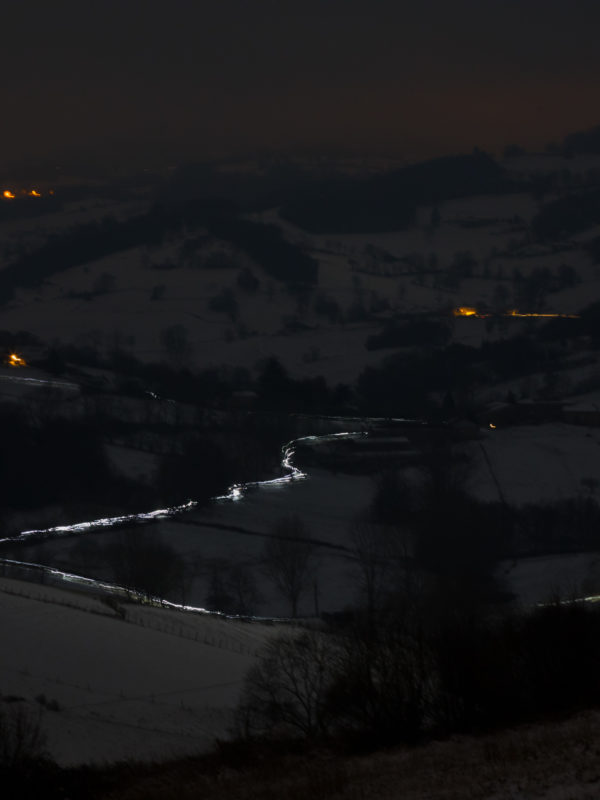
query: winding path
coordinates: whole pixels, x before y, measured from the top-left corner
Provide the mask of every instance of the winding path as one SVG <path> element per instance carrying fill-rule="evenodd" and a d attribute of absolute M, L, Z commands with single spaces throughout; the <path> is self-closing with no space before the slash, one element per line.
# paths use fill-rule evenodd
<path fill-rule="evenodd" d="M 17 536 L 0 538 L 0 544 L 17 544 L 29 540 L 46 540 L 64 536 L 80 535 L 136 524 L 145 524 L 186 514 L 199 506 L 198 501 L 190 500 L 178 505 L 145 512 L 102 518 L 66 525 L 21 531 Z M 232 484 L 226 493 L 212 498 L 212 502 L 239 502 L 248 490 L 287 484 L 310 477 L 293 463 L 296 445 L 309 443 L 314 445 L 344 439 L 358 439 L 369 435 L 363 430 L 303 436 L 285 443 L 281 449 L 281 467 L 284 475 L 272 479 Z M 0 564 L 12 571 L 27 575 L 41 574 L 57 584 L 74 584 L 82 588 L 110 594 L 129 599 L 148 601 L 148 597 L 143 593 L 107 581 L 103 581 L 40 564 L 12 559 L 0 559 Z M 180 604 L 156 597 L 150 600 L 165 607 L 206 613 L 221 614 L 204 608 Z M 369 420 L 360 418 L 347 418 L 349 422 L 364 424 Z M 341 545 L 331 545 L 325 542 L 316 542 L 321 545 L 344 549 Z M 255 535 L 257 532 L 239 528 L 241 532 Z M 339 421 L 345 419 L 340 417 L 322 418 Z M 250 617 L 254 619 L 268 619 L 264 617 Z M 46 382 L 37 380 L 40 385 Z"/>

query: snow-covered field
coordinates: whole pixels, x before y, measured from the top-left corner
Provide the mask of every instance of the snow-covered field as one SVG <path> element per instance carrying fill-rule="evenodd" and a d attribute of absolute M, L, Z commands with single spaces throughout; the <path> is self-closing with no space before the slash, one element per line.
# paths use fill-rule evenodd
<path fill-rule="evenodd" d="M 367 351 L 365 341 L 392 314 L 435 310 L 450 321 L 450 308 L 460 305 L 514 305 L 513 270 L 527 275 L 539 267 L 574 266 L 581 283 L 546 296 L 548 310 L 573 314 L 599 295 L 600 273 L 577 243 L 600 233 L 596 227 L 573 239 L 571 250 L 560 252 L 522 242 L 518 224 L 530 222 L 538 207 L 530 193 L 466 198 L 443 204 L 441 227 L 430 230 L 431 208 L 420 208 L 416 225 L 411 230 L 379 235 L 315 236 L 280 221 L 276 209 L 259 215 L 262 221 L 280 224 L 290 241 L 300 242 L 319 263 L 319 282 L 307 308 L 301 308 L 286 288 L 236 252 L 240 267 L 249 265 L 261 284 L 255 293 L 244 292 L 237 283 L 238 269 L 207 270 L 178 262 L 186 234 L 157 248 L 136 248 L 60 273 L 35 289 L 21 289 L 3 311 L 2 329 L 31 331 L 48 344 L 56 342 L 91 345 L 105 352 L 117 346 L 148 362 L 168 359 L 160 334 L 171 325 L 184 324 L 192 348 L 177 363 L 197 369 L 225 364 L 253 369 L 262 359 L 275 354 L 295 377 L 324 374 L 330 384 L 354 381 L 367 364 L 375 364 L 392 351 Z M 273 626 L 124 604 L 124 617 L 94 597 L 0 578 L 0 618 L 3 632 L 0 693 L 20 697 L 34 710 L 41 708 L 51 754 L 62 764 L 135 758 L 160 759 L 205 749 L 216 736 L 225 735 L 243 676 L 264 640 L 277 629 Z M 297 513 L 316 546 L 313 574 L 300 603 L 300 615 L 339 611 L 357 599 L 357 567 L 348 551 L 350 527 L 372 499 L 373 480 L 314 468 L 307 480 L 250 492 L 239 502 L 229 502 L 157 524 L 161 537 L 189 562 L 202 565 L 185 602 L 204 606 L 212 564 L 238 563 L 250 570 L 261 592 L 260 613 L 274 617 L 289 614 L 289 607 L 268 582 L 260 565 L 265 538 L 282 517 Z M 477 497 L 517 504 L 571 497 L 589 490 L 598 475 L 600 428 L 548 424 L 495 429 L 480 441 L 464 445 L 472 457 L 470 489 Z M 600 592 L 600 570 L 596 555 L 573 555 L 521 560 L 499 566 L 509 589 L 525 604 L 547 601 L 556 593 L 579 595 Z M 0 234 L 11 244 L 42 241 L 46 234 L 111 213 L 122 219 L 141 210 L 139 202 L 118 208 L 94 207 L 0 227 Z M 478 262 L 473 276 L 448 289 L 431 270 L 419 276 L 406 259 L 419 258 L 445 271 L 457 254 L 468 250 Z M 110 457 L 124 475 L 150 475 L 156 467 L 154 456 L 110 445 Z M 344 314 L 357 305 L 376 310 L 367 321 L 334 323 L 314 308 L 317 294 L 333 298 Z M 474 345 L 502 334 L 477 318 L 452 321 L 454 340 Z M 368 253 L 369 244 L 384 249 L 401 261 L 402 275 L 385 276 Z M 22 559 L 42 562 L 49 552 L 63 557 L 78 541 L 72 537 L 25 552 Z M 233 291 L 240 307 L 236 319 L 210 309 L 208 301 L 227 288 Z M 29 385 L 18 375 L 0 375 L 0 397 L 18 402 Z M 510 389 L 526 396 L 535 380 L 480 391 L 501 400 Z M 576 366 L 562 378 L 573 386 L 596 373 L 596 366 Z M 63 402 L 78 403 L 77 388 L 60 387 Z M 107 293 L 93 291 L 106 274 L 114 277 Z M 512 786 L 497 798 L 527 796 Z M 118 533 L 87 534 L 104 544 Z M 526 322 L 507 320 L 512 330 L 528 330 Z M 512 169 L 534 172 L 537 167 L 524 161 Z M 246 533 L 221 527 L 243 527 Z M 490 222 L 468 227 L 475 220 Z"/>
<path fill-rule="evenodd" d="M 469 447 L 469 453 L 474 457 L 470 473 L 470 488 L 473 493 L 485 500 L 495 501 L 505 499 L 510 505 L 520 505 L 527 502 L 545 502 L 574 497 L 586 490 L 582 480 L 598 477 L 600 461 L 600 429 L 560 423 L 539 425 L 499 427 L 489 431 L 485 439 Z"/>
<path fill-rule="evenodd" d="M 2 657 L 0 661 L 1 696 L 21 698 L 34 715 L 41 709 L 43 728 L 48 737 L 48 752 L 62 765 L 131 759 L 158 760 L 208 749 L 217 737 L 226 735 L 243 677 L 267 637 L 276 633 L 276 626 L 240 622 L 206 615 L 190 614 L 129 604 L 122 606 L 122 616 L 96 598 L 45 586 L 0 577 L 0 624 L 2 632 Z"/>
<path fill-rule="evenodd" d="M 600 553 L 574 553 L 525 558 L 501 562 L 497 570 L 498 577 L 520 602 L 525 607 L 538 603 L 551 603 L 557 601 L 568 601 L 573 599 L 590 598 L 600 599 Z"/>
<path fill-rule="evenodd" d="M 182 248 L 191 236 L 184 234 L 156 247 L 137 247 L 58 273 L 35 289 L 20 289 L 3 312 L 4 329 L 32 331 L 48 343 L 55 341 L 92 345 L 106 351 L 117 345 L 145 360 L 166 359 L 160 333 L 170 325 L 183 324 L 187 329 L 192 352 L 182 362 L 197 368 L 223 364 L 254 367 L 261 358 L 276 354 L 295 375 L 325 374 L 330 382 L 352 381 L 367 364 L 377 363 L 386 352 L 365 350 L 364 342 L 380 325 L 372 315 L 369 322 L 334 324 L 315 310 L 318 295 L 333 299 L 345 315 L 351 307 L 381 308 L 381 320 L 394 311 L 402 313 L 437 310 L 446 315 L 453 306 L 486 304 L 507 307 L 515 304 L 513 274 L 516 269 L 526 276 L 541 266 L 555 271 L 562 263 L 575 268 L 581 283 L 547 295 L 547 309 L 572 314 L 588 303 L 600 280 L 598 269 L 576 243 L 600 232 L 592 228 L 570 242 L 575 249 L 565 252 L 529 245 L 514 224 L 515 216 L 521 225 L 530 222 L 538 207 L 530 193 L 471 197 L 444 203 L 441 224 L 433 233 L 430 227 L 431 207 L 419 208 L 416 225 L 405 231 L 372 235 L 311 235 L 279 219 L 276 209 L 259 214 L 257 220 L 279 224 L 290 241 L 300 243 L 311 256 L 319 261 L 319 280 L 307 307 L 301 307 L 285 287 L 265 274 L 261 267 L 223 242 L 209 242 L 205 252 L 229 250 L 236 269 L 202 269 L 183 257 Z M 0 225 L 0 234 L 8 241 L 38 237 L 110 213 L 120 218 L 140 212 L 139 202 L 107 209 L 104 205 Z M 444 274 L 457 254 L 470 252 L 477 263 L 472 277 L 462 278 L 456 288 L 447 288 L 428 267 L 422 275 L 408 262 L 398 262 L 402 274 L 390 278 L 381 273 L 386 268 L 365 250 L 370 246 L 383 249 L 397 259 L 435 260 L 435 269 Z M 480 320 L 460 320 L 455 324 L 454 339 L 474 344 L 499 334 L 487 331 Z M 208 309 L 209 300 L 226 289 L 232 290 L 239 306 L 236 318 Z M 261 283 L 255 292 L 245 292 L 237 283 L 239 268 L 249 266 Z M 105 274 L 113 277 L 108 291 L 88 297 Z M 309 329 L 290 331 L 289 321 L 297 318 Z M 585 172 L 591 166 L 570 162 L 569 170 Z M 534 172 L 536 166 L 523 162 L 522 171 Z M 475 220 L 486 221 L 482 226 L 466 227 Z"/>

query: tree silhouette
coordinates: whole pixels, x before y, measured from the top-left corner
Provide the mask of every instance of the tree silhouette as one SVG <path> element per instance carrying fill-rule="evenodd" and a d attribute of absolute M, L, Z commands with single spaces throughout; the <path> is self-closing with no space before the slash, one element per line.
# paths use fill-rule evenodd
<path fill-rule="evenodd" d="M 262 554 L 262 560 L 264 572 L 274 585 L 277 590 L 290 605 L 292 618 L 297 616 L 299 600 L 307 586 L 313 564 L 314 544 L 306 538 L 305 526 L 298 515 L 289 515 L 279 520 L 272 530 L 270 537 L 266 540 Z"/>

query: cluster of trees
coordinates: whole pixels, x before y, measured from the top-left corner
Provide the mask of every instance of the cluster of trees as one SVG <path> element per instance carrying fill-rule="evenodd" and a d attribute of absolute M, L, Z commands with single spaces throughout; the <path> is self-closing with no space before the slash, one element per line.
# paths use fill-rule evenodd
<path fill-rule="evenodd" d="M 377 232 L 403 229 L 414 222 L 416 207 L 421 204 L 437 204 L 452 198 L 503 191 L 511 185 L 504 172 L 490 156 L 479 151 L 467 156 L 444 157 L 367 178 L 352 178 L 336 174 L 304 184 L 283 201 L 280 213 L 284 218 L 314 233 L 336 233 Z"/>
<path fill-rule="evenodd" d="M 595 497 L 589 496 L 581 496 L 545 503 L 529 504 L 505 510 L 505 522 L 510 540 L 510 553 L 516 555 L 539 555 L 553 553 L 578 552 L 587 551 L 596 552 L 600 545 L 600 507 Z"/>
<path fill-rule="evenodd" d="M 281 210 L 282 217 L 307 230 L 316 233 L 338 233 L 375 232 L 404 229 L 415 222 L 416 204 L 414 198 L 404 193 L 401 186 L 384 180 L 356 180 L 346 176 L 336 176 L 302 188 L 286 201 Z"/>
<path fill-rule="evenodd" d="M 251 571 L 246 565 L 232 562 L 221 559 L 216 559 L 209 565 L 209 583 L 205 601 L 206 607 L 211 610 L 219 611 L 226 614 L 242 616 L 255 615 L 263 598 Z"/>
<path fill-rule="evenodd" d="M 394 470 L 382 473 L 378 479 L 368 514 L 370 522 L 393 532 L 393 538 L 410 556 L 410 564 L 434 577 L 437 584 L 454 596 L 476 597 L 487 602 L 504 597 L 493 575 L 498 558 L 507 554 L 510 543 L 510 533 L 507 529 L 504 510 L 501 504 L 494 502 L 483 502 L 471 496 L 467 490 L 471 465 L 463 454 L 454 452 L 449 444 L 442 440 L 432 448 L 428 456 L 421 464 L 418 482 L 410 483 Z M 405 568 L 405 560 L 396 558 L 401 573 Z"/>
<path fill-rule="evenodd" d="M 235 322 L 238 315 L 238 304 L 234 293 L 231 288 L 223 288 L 220 292 L 209 299 L 207 305 L 209 310 L 228 315 L 232 322 Z"/>
<path fill-rule="evenodd" d="M 585 230 L 600 222 L 600 190 L 594 190 L 570 194 L 548 203 L 536 215 L 531 222 L 534 235 L 540 239 L 557 239 L 570 236 Z"/>
<path fill-rule="evenodd" d="M 451 330 L 449 325 L 440 321 L 423 318 L 401 322 L 395 321 L 388 323 L 380 333 L 369 336 L 366 341 L 365 345 L 368 350 L 403 347 L 417 347 L 442 346 L 448 343 L 451 336 Z"/>
<path fill-rule="evenodd" d="M 567 264 L 563 264 L 557 267 L 555 274 L 548 267 L 537 267 L 524 276 L 518 268 L 513 271 L 513 284 L 516 306 L 523 311 L 532 312 L 538 312 L 543 310 L 547 293 L 556 292 L 575 286 L 580 280 L 578 273 L 574 268 Z"/>
<path fill-rule="evenodd" d="M 421 483 L 409 486 L 391 472 L 381 476 L 368 515 L 355 523 L 349 539 L 362 600 L 357 608 L 312 628 L 299 628 L 272 640 L 247 676 L 237 715 L 239 736 L 268 742 L 285 738 L 348 743 L 369 748 L 460 732 L 478 732 L 600 704 L 597 672 L 600 661 L 600 614 L 591 606 L 557 601 L 525 612 L 509 607 L 492 579 L 496 560 L 511 547 L 509 511 L 496 504 L 484 504 L 467 497 L 460 462 L 450 462 L 441 450 L 424 466 Z M 585 504 L 576 526 L 593 535 L 600 509 Z M 525 525 L 531 520 L 532 508 L 524 509 L 521 521 Z M 572 508 L 563 508 L 562 527 Z"/>
<path fill-rule="evenodd" d="M 211 367 L 200 370 L 191 370 L 180 366 L 180 359 L 191 351 L 188 329 L 180 323 L 164 328 L 161 333 L 161 343 L 172 362 L 144 362 L 138 359 L 130 352 L 116 346 L 104 355 L 93 345 L 65 345 L 49 348 L 44 357 L 35 363 L 56 375 L 62 375 L 67 369 L 68 364 L 85 367 L 100 367 L 111 370 L 127 378 L 127 384 L 122 386 L 122 393 L 140 396 L 149 390 L 159 395 L 208 407 L 225 407 L 232 392 L 251 388 L 253 384 L 249 371 L 243 368 Z M 86 384 L 86 376 L 81 376 L 82 384 Z M 101 386 L 91 387 L 100 392 Z"/>
<path fill-rule="evenodd" d="M 588 337 L 591 341 L 591 346 L 597 350 L 600 346 L 600 302 L 593 302 L 580 311 L 579 318 L 566 320 L 558 319 L 550 320 L 539 330 L 538 337 L 539 341 L 563 341 L 580 337 Z"/>
<path fill-rule="evenodd" d="M 278 359 L 269 357 L 263 364 L 257 379 L 258 409 L 262 411 L 285 413 L 293 412 L 312 413 L 342 413 L 352 398 L 352 392 L 348 386 L 341 384 L 331 388 L 322 375 L 313 378 L 293 379 Z"/>
<path fill-rule="evenodd" d="M 0 330 L 0 348 L 8 350 L 12 350 L 27 346 L 32 346 L 37 347 L 42 345 L 41 339 L 34 334 L 28 331 L 21 331 L 15 332 L 4 330 Z"/>
<path fill-rule="evenodd" d="M 32 777 L 32 769 L 45 759 L 47 739 L 41 724 L 41 709 L 36 713 L 29 711 L 23 702 L 23 698 L 11 697 L 4 698 L 0 694 L 0 776 L 10 778 L 11 774 L 21 773 L 24 780 L 20 782 L 26 792 L 28 784 Z M 5 785 L 11 786 L 10 782 L 4 781 Z M 27 794 L 22 796 L 36 796 Z"/>
<path fill-rule="evenodd" d="M 237 469 L 232 457 L 216 439 L 207 435 L 188 435 L 183 444 L 177 451 L 162 457 L 155 479 L 156 490 L 162 502 L 173 505 L 192 499 L 201 503 L 225 491 L 227 487 L 236 477 Z"/>
<path fill-rule="evenodd" d="M 318 278 L 318 262 L 302 251 L 302 249 L 286 240 L 277 226 L 261 224 L 238 218 L 225 216 L 213 221 L 210 227 L 211 233 L 218 238 L 228 242 L 258 263 L 268 275 L 286 283 L 315 284 Z"/>
<path fill-rule="evenodd" d="M 415 351 L 390 355 L 378 365 L 366 367 L 357 379 L 356 386 L 359 408 L 364 415 L 405 416 L 410 417 L 439 416 L 441 410 L 436 396 L 451 393 L 455 400 L 464 398 L 462 413 L 469 413 L 468 400 L 470 390 L 478 384 L 490 383 L 546 370 L 550 364 L 555 364 L 559 348 L 558 344 L 548 344 L 548 338 L 542 332 L 539 337 L 521 335 L 495 341 L 485 341 L 478 347 L 454 343 L 427 351 Z M 577 333 L 579 320 L 556 320 L 557 326 L 552 330 L 560 330 L 563 336 Z M 388 341 L 384 332 L 375 338 L 375 343 Z"/>
<path fill-rule="evenodd" d="M 570 157 L 580 154 L 596 154 L 600 153 L 600 126 L 595 126 L 588 130 L 575 132 L 566 136 L 561 145 L 560 150 L 565 157 Z"/>
<path fill-rule="evenodd" d="M 107 486 L 113 481 L 103 447 L 101 431 L 93 420 L 79 420 L 67 421 L 57 418 L 36 419 L 21 408 L 9 405 L 0 408 L 0 422 L 3 432 L 3 446 L 0 453 L 0 483 L 3 509 L 32 509 L 55 503 L 91 500 L 99 486 Z M 43 404 L 40 408 L 46 413 L 49 405 Z"/>
<path fill-rule="evenodd" d="M 173 547 L 165 542 L 155 530 L 140 528 L 133 528 L 117 534 L 108 544 L 98 548 L 95 554 L 97 560 L 105 562 L 109 568 L 113 580 L 121 586 L 143 593 L 148 597 L 175 597 L 181 602 L 186 602 L 194 571 L 193 564 L 189 564 Z"/>
<path fill-rule="evenodd" d="M 269 642 L 256 666 L 249 671 L 237 713 L 239 735 L 271 741 L 283 738 L 349 741 L 368 749 L 402 742 L 413 743 L 426 737 L 487 730 L 599 704 L 600 696 L 597 671 L 600 660 L 600 614 L 585 606 L 555 604 L 528 612 L 488 615 L 454 607 L 448 599 L 433 605 L 421 592 L 419 596 L 403 596 L 371 625 L 358 615 L 344 624 L 317 631 L 298 630 Z"/>
<path fill-rule="evenodd" d="M 302 413 L 343 413 L 353 401 L 353 390 L 347 385 L 341 384 L 331 387 L 323 376 L 294 379 L 276 357 L 270 357 L 260 364 L 256 379 L 244 368 L 211 367 L 200 370 L 192 370 L 180 366 L 181 357 L 190 352 L 191 345 L 185 326 L 178 324 L 163 329 L 161 336 L 163 347 L 172 359 L 171 363 L 144 363 L 127 351 L 116 347 L 104 357 L 95 347 L 66 345 L 49 349 L 45 357 L 35 363 L 58 375 L 65 373 L 68 363 L 84 366 L 108 368 L 125 377 L 119 384 L 123 394 L 142 396 L 149 390 L 161 396 L 207 408 L 223 409 L 229 407 L 232 394 L 238 391 L 255 390 L 257 395 L 257 412 L 268 412 L 271 419 L 259 419 L 267 428 L 271 427 L 273 413 L 283 416 L 291 412 Z M 90 387 L 98 391 L 103 387 Z"/>
<path fill-rule="evenodd" d="M 593 479 L 587 479 L 588 493 L 571 498 L 512 506 L 505 502 L 484 502 L 470 495 L 467 490 L 472 466 L 464 456 L 453 455 L 451 449 L 445 446 L 432 450 L 431 457 L 421 467 L 421 479 L 415 484 L 409 483 L 393 470 L 380 474 L 369 510 L 369 519 L 376 524 L 386 526 L 401 526 L 410 531 L 414 540 L 412 555 L 420 567 L 434 573 L 438 580 L 454 579 L 470 593 L 484 591 L 487 596 L 503 597 L 501 587 L 495 585 L 494 572 L 498 559 L 572 552 L 597 551 L 600 545 L 600 506 L 594 494 L 596 487 Z"/>

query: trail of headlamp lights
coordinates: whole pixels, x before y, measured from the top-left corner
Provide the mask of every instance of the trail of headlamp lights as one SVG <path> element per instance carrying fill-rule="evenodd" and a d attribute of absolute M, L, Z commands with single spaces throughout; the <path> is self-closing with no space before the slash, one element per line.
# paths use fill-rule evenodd
<path fill-rule="evenodd" d="M 43 529 L 35 529 L 23 531 L 16 536 L 0 538 L 0 543 L 21 543 L 31 538 L 49 539 L 67 535 L 80 534 L 132 524 L 147 523 L 179 515 L 190 511 L 199 506 L 198 501 L 188 500 L 187 502 L 171 507 L 141 513 L 108 517 L 67 525 L 61 525 Z M 27 571 L 43 573 L 65 583 L 73 583 L 83 587 L 99 590 L 131 600 L 135 600 L 178 610 L 212 614 L 229 618 L 238 616 L 194 606 L 176 603 L 162 598 L 149 596 L 142 592 L 115 584 L 107 581 L 103 581 L 40 564 L 12 559 L 0 559 L 0 563 Z M 212 498 L 213 502 L 238 501 L 242 499 L 247 490 L 266 487 L 279 486 L 307 478 L 308 474 L 296 467 L 292 462 L 296 445 L 307 442 L 317 443 L 345 439 L 357 439 L 368 435 L 363 431 L 353 431 L 300 437 L 285 444 L 281 449 L 281 464 L 286 474 L 273 479 L 240 483 L 232 485 L 225 494 Z M 243 619 L 278 621 L 284 621 L 288 618 L 276 617 L 261 617 L 253 615 L 243 615 Z"/>

